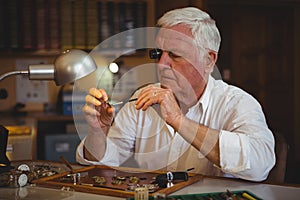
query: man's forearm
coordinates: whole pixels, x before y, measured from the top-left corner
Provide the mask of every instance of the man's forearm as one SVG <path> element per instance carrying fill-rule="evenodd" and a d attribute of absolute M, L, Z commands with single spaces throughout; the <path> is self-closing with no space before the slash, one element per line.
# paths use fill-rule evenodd
<path fill-rule="evenodd" d="M 96 162 L 100 161 L 103 157 L 105 153 L 106 149 L 106 135 L 102 133 L 96 133 L 98 134 L 93 133 L 89 133 L 85 139 L 84 146 L 83 148 L 84 158 L 91 161 L 96 161 Z"/>
<path fill-rule="evenodd" d="M 191 144 L 197 149 L 206 157 L 212 162 L 218 166 L 220 166 L 220 162 L 219 141 L 219 131 L 215 130 L 199 124 L 185 117 L 183 117 L 179 126 L 177 130 L 186 141 Z"/>

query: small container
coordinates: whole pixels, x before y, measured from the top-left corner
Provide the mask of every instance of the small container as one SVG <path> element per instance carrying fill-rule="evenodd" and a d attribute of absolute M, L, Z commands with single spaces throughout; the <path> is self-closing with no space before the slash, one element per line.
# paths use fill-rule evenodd
<path fill-rule="evenodd" d="M 134 196 L 134 200 L 148 200 L 149 195 L 148 188 L 144 187 L 138 187 L 135 189 Z"/>

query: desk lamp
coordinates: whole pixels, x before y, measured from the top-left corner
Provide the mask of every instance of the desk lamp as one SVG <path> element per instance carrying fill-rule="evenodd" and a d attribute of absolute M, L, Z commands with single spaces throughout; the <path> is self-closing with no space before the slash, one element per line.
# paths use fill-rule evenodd
<path fill-rule="evenodd" d="M 61 85 L 72 82 L 85 76 L 91 73 L 96 70 L 96 65 L 94 61 L 86 52 L 79 50 L 74 49 L 72 50 L 68 50 L 64 52 L 56 58 L 54 64 L 41 64 L 29 65 L 27 70 L 23 70 L 15 71 L 8 72 L 0 76 L 0 81 L 7 77 L 15 75 L 28 75 L 30 80 L 54 80 L 57 85 Z"/>
<path fill-rule="evenodd" d="M 94 61 L 85 51 L 73 49 L 64 52 L 56 58 L 54 64 L 47 64 L 29 65 L 27 70 L 14 71 L 8 72 L 0 76 L 0 81 L 10 76 L 17 75 L 27 75 L 30 80 L 54 80 L 57 85 L 61 85 L 72 82 L 85 76 L 95 71 L 97 67 Z M 10 169 L 10 162 L 6 155 L 6 151 L 8 135 L 8 131 L 3 127 L 5 126 L 0 125 L 0 173 L 6 171 Z M 6 99 L 6 94 L 2 96 Z"/>

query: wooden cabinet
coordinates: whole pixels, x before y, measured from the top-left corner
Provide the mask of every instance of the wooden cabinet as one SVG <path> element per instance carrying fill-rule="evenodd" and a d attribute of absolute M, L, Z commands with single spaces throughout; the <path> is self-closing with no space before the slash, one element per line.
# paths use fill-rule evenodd
<path fill-rule="evenodd" d="M 228 69 L 231 71 L 231 77 L 229 81 L 238 86 L 241 87 L 254 96 L 260 101 L 267 116 L 268 121 L 272 129 L 281 132 L 291 133 L 293 129 L 293 125 L 294 83 L 293 70 L 294 72 L 294 55 L 288 52 L 294 49 L 293 38 L 293 8 L 289 6 L 251 5 L 212 5 L 210 9 L 220 27 L 223 38 L 219 59 L 218 66 L 221 70 Z"/>
<path fill-rule="evenodd" d="M 299 63 L 299 57 L 296 50 L 299 49 L 299 38 L 299 33 L 296 33 L 298 19 L 296 13 L 299 12 L 299 2 L 287 3 L 276 1 L 272 2 L 272 5 L 269 1 L 251 2 L 222 1 L 214 0 L 212 1 L 207 1 L 207 9 L 216 21 L 221 33 L 222 42 L 217 65 L 221 73 L 225 71 L 230 72 L 231 76 L 226 81 L 238 86 L 250 93 L 260 102 L 264 111 L 269 125 L 273 132 L 278 132 L 284 135 L 290 148 L 288 152 L 288 168 L 287 179 L 292 182 L 297 179 L 294 172 L 297 171 L 296 163 L 299 147 L 298 133 L 296 124 L 297 116 L 297 109 L 299 106 L 297 86 L 297 63 Z"/>

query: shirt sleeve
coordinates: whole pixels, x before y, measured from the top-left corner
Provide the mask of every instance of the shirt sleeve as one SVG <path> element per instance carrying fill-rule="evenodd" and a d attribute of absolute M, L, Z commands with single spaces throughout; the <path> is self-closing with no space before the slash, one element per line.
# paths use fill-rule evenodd
<path fill-rule="evenodd" d="M 83 147 L 85 139 L 85 137 L 78 146 L 77 148 L 76 155 L 76 159 L 80 164 L 89 165 L 100 165 L 115 166 L 119 166 L 119 161 L 118 157 L 119 155 L 117 150 L 118 149 L 113 146 L 115 146 L 114 143 L 111 142 L 110 139 L 107 139 L 107 148 L 104 156 L 102 160 L 97 162 L 88 160 L 84 158 L 83 153 Z"/>
<path fill-rule="evenodd" d="M 238 97 L 229 107 L 227 115 L 228 116 L 226 126 L 225 124 L 225 129 L 220 131 L 219 139 L 220 157 L 220 165 L 223 172 L 231 174 L 236 177 L 254 181 L 261 181 L 266 179 L 270 170 L 272 169 L 275 164 L 274 142 L 274 138 L 266 123 L 265 118 L 260 105 L 258 103 L 254 98 L 247 96 Z"/>
<path fill-rule="evenodd" d="M 119 166 L 127 160 L 133 153 L 134 144 L 135 140 L 135 136 L 136 130 L 133 128 L 136 126 L 136 122 L 132 116 L 133 114 L 132 109 L 135 107 L 129 106 L 129 102 L 121 109 L 115 119 L 115 122 L 110 129 L 108 134 L 106 138 L 106 150 L 103 158 L 101 161 L 97 162 L 86 160 L 83 155 L 83 147 L 85 139 L 78 145 L 76 155 L 76 159 L 78 163 L 89 165 L 102 165 L 115 166 Z M 132 114 L 127 114 L 131 112 Z"/>

